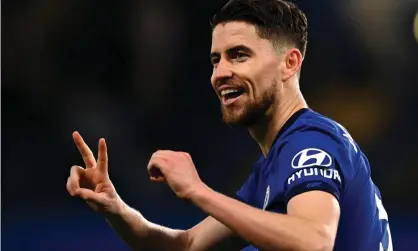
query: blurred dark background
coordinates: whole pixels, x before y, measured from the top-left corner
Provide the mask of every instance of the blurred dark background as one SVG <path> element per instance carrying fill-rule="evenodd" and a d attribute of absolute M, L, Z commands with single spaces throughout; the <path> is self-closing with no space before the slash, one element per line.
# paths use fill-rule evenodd
<path fill-rule="evenodd" d="M 2 0 L 2 117 L 1 153 L 2 185 L 2 249 L 16 251 L 128 250 L 101 216 L 91 211 L 85 203 L 68 195 L 65 187 L 70 168 L 74 164 L 82 165 L 82 160 L 72 142 L 71 133 L 78 129 L 96 153 L 99 137 L 106 137 L 109 149 L 111 178 L 122 198 L 154 222 L 176 228 L 189 228 L 206 216 L 190 203 L 177 199 L 167 186 L 149 182 L 145 166 L 152 152 L 159 149 L 183 150 L 191 153 L 202 179 L 217 191 L 232 196 L 247 176 L 260 151 L 246 131 L 229 128 L 222 123 L 218 101 L 209 83 L 212 69 L 208 58 L 211 41 L 210 17 L 224 2 L 203 0 L 187 1 L 153 0 L 100 1 Z M 308 49 L 302 72 L 301 87 L 310 107 L 338 121 L 346 127 L 368 156 L 372 166 L 372 177 L 382 191 L 384 204 L 388 212 L 395 251 L 414 250 L 418 245 L 418 126 L 418 66 L 418 0 L 353 0 L 349 1 L 301 0 L 296 2 L 307 15 L 309 23 L 309 38 Z"/>

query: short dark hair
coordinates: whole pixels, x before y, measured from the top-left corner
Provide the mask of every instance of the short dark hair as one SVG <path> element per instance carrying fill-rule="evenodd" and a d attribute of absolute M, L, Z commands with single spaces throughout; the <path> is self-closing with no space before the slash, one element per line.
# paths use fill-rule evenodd
<path fill-rule="evenodd" d="M 255 26 L 260 37 L 271 41 L 275 46 L 284 41 L 294 44 L 301 52 L 304 57 L 307 45 L 308 27 L 307 19 L 304 13 L 293 3 L 281 0 L 229 0 L 212 19 L 211 24 L 213 30 L 218 24 L 234 21 L 242 21 Z"/>

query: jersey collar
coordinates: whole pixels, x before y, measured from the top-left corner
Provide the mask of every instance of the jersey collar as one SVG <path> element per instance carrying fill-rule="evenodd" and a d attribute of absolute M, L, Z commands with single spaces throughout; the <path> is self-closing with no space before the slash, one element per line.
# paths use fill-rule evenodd
<path fill-rule="evenodd" d="M 272 143 L 271 148 L 273 148 L 273 147 L 276 142 L 285 131 L 292 125 L 293 125 L 296 120 L 303 114 L 309 110 L 309 108 L 301 108 L 301 109 L 294 113 L 285 123 L 279 131 L 276 136 L 273 142 Z"/>

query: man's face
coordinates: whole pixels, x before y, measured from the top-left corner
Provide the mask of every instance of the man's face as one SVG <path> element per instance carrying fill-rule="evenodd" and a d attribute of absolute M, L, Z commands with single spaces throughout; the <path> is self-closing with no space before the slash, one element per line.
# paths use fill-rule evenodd
<path fill-rule="evenodd" d="M 255 26 L 242 22 L 228 22 L 216 26 L 213 32 L 212 37 L 211 59 L 213 66 L 213 73 L 211 79 L 211 83 L 221 101 L 221 108 L 224 122 L 230 125 L 234 125 L 251 126 L 258 123 L 266 114 L 275 102 L 281 87 L 277 80 L 280 79 L 280 59 L 271 42 L 265 39 L 261 39 L 258 35 Z"/>

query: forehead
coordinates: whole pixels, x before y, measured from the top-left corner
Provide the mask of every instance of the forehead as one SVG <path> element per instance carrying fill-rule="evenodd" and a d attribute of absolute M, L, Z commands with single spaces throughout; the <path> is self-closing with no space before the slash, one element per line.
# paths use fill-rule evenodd
<path fill-rule="evenodd" d="M 253 49 L 269 47 L 271 46 L 270 40 L 262 39 L 258 36 L 255 26 L 244 22 L 228 22 L 219 24 L 214 28 L 212 35 L 212 46 L 211 51 L 222 51 L 228 48 L 233 47 L 237 45 L 244 45 Z"/>

